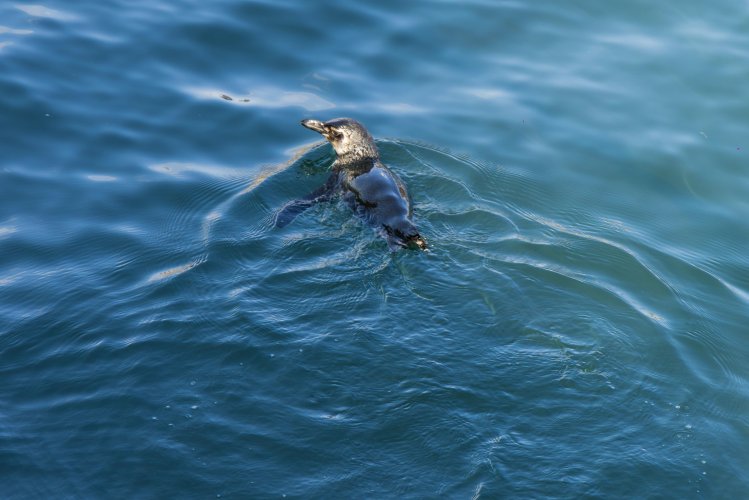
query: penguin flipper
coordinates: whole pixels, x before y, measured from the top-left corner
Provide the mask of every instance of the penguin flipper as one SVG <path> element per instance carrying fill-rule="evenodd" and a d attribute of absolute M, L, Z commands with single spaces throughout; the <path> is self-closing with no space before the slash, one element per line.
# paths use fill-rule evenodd
<path fill-rule="evenodd" d="M 284 227 L 290 223 L 300 214 L 315 204 L 321 202 L 328 201 L 334 195 L 337 185 L 338 175 L 334 173 L 328 179 L 325 184 L 321 186 L 301 199 L 295 200 L 288 203 L 276 214 L 274 226 L 278 228 Z"/>
<path fill-rule="evenodd" d="M 282 228 L 290 223 L 301 213 L 314 204 L 314 202 L 310 200 L 305 200 L 295 200 L 288 203 L 276 214 L 274 225 L 278 228 Z"/>

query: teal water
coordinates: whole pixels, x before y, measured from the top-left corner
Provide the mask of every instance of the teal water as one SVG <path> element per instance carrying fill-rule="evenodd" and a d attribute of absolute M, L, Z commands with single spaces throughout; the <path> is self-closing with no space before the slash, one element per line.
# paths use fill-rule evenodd
<path fill-rule="evenodd" d="M 749 492 L 749 107 L 749 7 L 741 2 L 480 1 L 346 2 L 263 1 L 57 1 L 42 4 L 0 3 L 0 496 L 7 498 L 745 498 Z M 388 253 L 386 243 L 339 202 L 318 205 L 281 230 L 272 226 L 277 210 L 323 183 L 334 153 L 298 120 L 356 117 L 377 137 L 383 159 L 409 186 L 418 223 L 432 251 Z"/>

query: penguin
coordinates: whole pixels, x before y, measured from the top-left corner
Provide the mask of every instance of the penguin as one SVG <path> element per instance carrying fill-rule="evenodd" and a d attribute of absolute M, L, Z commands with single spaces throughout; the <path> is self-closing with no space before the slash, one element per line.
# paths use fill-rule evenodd
<path fill-rule="evenodd" d="M 312 119 L 301 120 L 302 126 L 319 133 L 330 142 L 336 153 L 336 158 L 331 168 L 332 172 L 325 184 L 301 199 L 290 202 L 281 209 L 275 219 L 275 227 L 284 227 L 302 212 L 316 203 L 327 201 L 338 195 L 360 216 L 380 232 L 387 242 L 391 252 L 403 248 L 427 249 L 427 244 L 412 221 L 412 207 L 406 187 L 400 178 L 382 162 L 374 140 L 362 124 L 352 118 L 338 118 L 324 122 Z"/>

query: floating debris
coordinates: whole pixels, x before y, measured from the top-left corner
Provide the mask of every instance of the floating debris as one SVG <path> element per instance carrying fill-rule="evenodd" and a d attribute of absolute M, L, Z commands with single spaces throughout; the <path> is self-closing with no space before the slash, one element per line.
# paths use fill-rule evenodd
<path fill-rule="evenodd" d="M 239 102 L 247 103 L 250 102 L 250 98 L 236 99 L 226 94 L 220 94 L 221 98 L 228 101 L 232 101 L 236 100 Z"/>

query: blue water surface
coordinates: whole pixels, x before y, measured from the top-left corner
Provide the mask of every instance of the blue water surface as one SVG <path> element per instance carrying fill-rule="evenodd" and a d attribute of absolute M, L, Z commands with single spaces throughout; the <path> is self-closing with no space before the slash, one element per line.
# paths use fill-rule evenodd
<path fill-rule="evenodd" d="M 49 0 L 42 4 L 0 2 L 0 497 L 20 498 L 746 498 L 749 486 L 749 4 L 733 1 L 631 2 L 482 0 L 342 1 Z M 416 222 L 432 249 L 391 253 L 383 239 L 339 201 L 316 205 L 281 230 L 272 224 L 280 207 L 323 184 L 335 153 L 298 120 L 352 116 L 369 127 L 387 164 L 409 185 Z"/>

